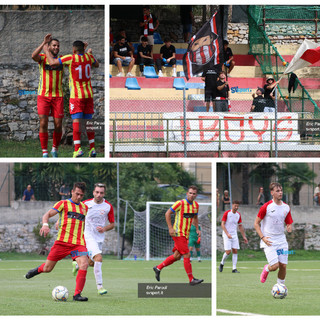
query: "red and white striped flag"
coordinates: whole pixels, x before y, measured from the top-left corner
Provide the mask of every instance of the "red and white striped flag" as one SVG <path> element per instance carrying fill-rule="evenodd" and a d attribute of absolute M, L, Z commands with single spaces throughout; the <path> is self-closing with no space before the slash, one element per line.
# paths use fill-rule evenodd
<path fill-rule="evenodd" d="M 293 58 L 290 63 L 287 67 L 284 72 L 284 74 L 287 74 L 294 71 L 304 67 L 306 67 L 310 65 L 315 63 L 320 60 L 320 45 L 312 41 L 305 39 L 303 43 L 301 45 Z"/>

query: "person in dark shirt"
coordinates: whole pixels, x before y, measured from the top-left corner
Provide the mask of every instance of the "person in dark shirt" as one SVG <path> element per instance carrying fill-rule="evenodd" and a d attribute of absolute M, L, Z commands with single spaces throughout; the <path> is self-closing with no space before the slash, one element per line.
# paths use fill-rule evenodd
<path fill-rule="evenodd" d="M 229 73 L 231 72 L 235 65 L 235 63 L 232 50 L 228 47 L 229 43 L 227 40 L 224 40 L 223 43 L 224 62 L 224 64 L 227 68 Z"/>
<path fill-rule="evenodd" d="M 215 102 L 217 95 L 217 83 L 219 76 L 219 72 L 221 71 L 221 67 L 220 65 L 216 65 L 211 67 L 204 71 L 201 78 L 205 83 L 205 99 L 207 112 L 209 112 L 210 106 L 210 101 L 212 101 L 213 111 L 215 111 Z"/>
<path fill-rule="evenodd" d="M 274 102 L 275 98 L 275 93 L 274 88 L 279 82 L 280 81 L 275 81 L 273 77 L 272 76 L 268 76 L 266 82 L 266 83 L 264 86 L 264 98 L 266 98 L 267 108 L 269 108 L 264 111 L 267 112 L 274 112 L 275 110 L 275 106 Z"/>
<path fill-rule="evenodd" d="M 219 78 L 217 82 L 217 97 L 221 98 L 216 100 L 216 107 L 215 111 L 218 112 L 227 112 L 228 110 L 228 105 L 229 93 L 230 89 L 227 81 L 226 80 L 226 73 L 223 71 L 222 70 L 219 74 Z"/>
<path fill-rule="evenodd" d="M 118 67 L 119 73 L 115 76 L 120 77 L 121 77 L 125 74 L 122 73 L 122 66 L 129 66 L 128 69 L 127 77 L 133 77 L 133 74 L 131 74 L 131 71 L 134 65 L 135 61 L 134 56 L 133 58 L 133 53 L 128 44 L 125 43 L 125 37 L 121 36 L 117 37 L 117 42 L 114 47 L 114 64 Z"/>
<path fill-rule="evenodd" d="M 31 186 L 32 185 L 28 185 L 26 189 L 24 191 L 22 199 L 24 201 L 28 201 L 32 200 L 34 201 L 35 199 L 34 192 Z"/>
<path fill-rule="evenodd" d="M 256 91 L 256 93 L 257 97 L 256 98 L 254 94 L 253 96 L 254 98 L 252 103 L 251 112 L 264 112 L 264 110 L 267 105 L 266 100 L 263 95 L 264 93 L 264 89 L 259 87 L 258 87 Z"/>
<path fill-rule="evenodd" d="M 188 43 L 190 36 L 192 32 L 192 26 L 194 22 L 194 18 L 192 10 L 192 5 L 180 5 L 180 9 L 181 23 L 183 27 L 183 30 L 184 42 Z"/>
<path fill-rule="evenodd" d="M 133 46 L 130 38 L 127 34 L 125 29 L 121 29 L 119 32 L 119 36 L 121 36 L 125 37 L 125 43 L 128 44 L 128 45 L 133 53 L 134 51 L 134 46 Z"/>
<path fill-rule="evenodd" d="M 172 76 L 174 77 L 178 76 L 176 74 L 176 58 L 175 60 L 176 53 L 175 48 L 171 43 L 171 42 L 170 38 L 166 38 L 164 39 L 165 45 L 161 47 L 160 52 L 160 58 L 156 60 L 157 69 L 158 69 L 160 78 L 161 77 L 163 77 L 162 68 L 163 65 L 168 64 L 173 67 L 173 72 Z"/>
<path fill-rule="evenodd" d="M 137 49 L 138 53 L 138 62 L 141 74 L 142 77 L 143 75 L 144 65 L 148 66 L 152 66 L 154 65 L 154 61 L 152 55 L 152 50 L 150 45 L 148 45 L 148 41 L 147 37 L 142 37 L 141 39 L 141 43 L 138 47 Z"/>

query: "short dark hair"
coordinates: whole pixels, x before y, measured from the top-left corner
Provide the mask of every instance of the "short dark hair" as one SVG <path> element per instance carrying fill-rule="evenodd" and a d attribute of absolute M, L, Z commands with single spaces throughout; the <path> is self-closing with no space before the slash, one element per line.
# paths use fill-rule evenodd
<path fill-rule="evenodd" d="M 119 34 L 118 34 L 116 38 L 116 40 L 117 42 L 123 39 L 125 39 L 125 37 Z"/>
<path fill-rule="evenodd" d="M 167 37 L 164 38 L 164 43 L 171 42 L 171 38 Z"/>
<path fill-rule="evenodd" d="M 81 190 L 85 193 L 86 189 L 86 183 L 84 182 L 75 182 L 73 186 L 73 190 L 74 192 L 76 188 L 79 188 Z"/>
<path fill-rule="evenodd" d="M 95 183 L 94 188 L 95 191 L 96 187 L 103 187 L 106 191 L 106 185 L 102 183 Z"/>
<path fill-rule="evenodd" d="M 198 193 L 198 187 L 194 185 L 192 185 L 188 187 L 188 191 L 190 189 L 196 190 Z"/>
<path fill-rule="evenodd" d="M 223 40 L 223 45 L 228 45 L 229 44 L 228 40 Z"/>
<path fill-rule="evenodd" d="M 85 52 L 84 51 L 84 47 L 85 45 L 83 41 L 78 40 L 73 42 L 73 46 L 76 50 L 77 51 L 81 53 Z"/>
<path fill-rule="evenodd" d="M 274 188 L 278 187 L 282 189 L 282 185 L 280 183 L 276 182 L 272 182 L 271 184 L 270 182 L 269 188 L 271 192 Z"/>
<path fill-rule="evenodd" d="M 148 38 L 144 36 L 141 38 L 141 42 L 147 42 L 148 40 Z"/>
<path fill-rule="evenodd" d="M 59 44 L 60 42 L 58 39 L 54 38 L 52 38 L 48 43 L 48 45 L 49 47 L 52 41 L 57 41 Z"/>
<path fill-rule="evenodd" d="M 232 204 L 240 204 L 240 201 L 238 200 L 233 200 Z"/>

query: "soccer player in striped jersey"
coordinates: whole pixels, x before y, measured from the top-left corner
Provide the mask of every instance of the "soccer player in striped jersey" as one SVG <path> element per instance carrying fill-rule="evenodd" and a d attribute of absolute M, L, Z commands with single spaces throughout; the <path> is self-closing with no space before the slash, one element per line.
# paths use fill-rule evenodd
<path fill-rule="evenodd" d="M 80 157 L 84 154 L 81 148 L 81 141 L 80 120 L 84 118 L 86 125 L 86 129 L 89 142 L 89 157 L 95 157 L 96 155 L 94 138 L 95 134 L 92 124 L 87 121 L 91 120 L 94 112 L 93 101 L 93 92 L 91 82 L 91 67 L 99 67 L 99 63 L 92 54 L 92 50 L 90 48 L 86 54 L 85 51 L 87 44 L 81 41 L 75 41 L 73 44 L 73 54 L 63 56 L 57 60 L 55 59 L 49 58 L 49 64 L 52 66 L 67 65 L 69 69 L 69 77 L 70 97 L 69 104 L 70 112 L 73 122 L 73 130 L 74 150 L 73 157 Z"/>
<path fill-rule="evenodd" d="M 184 259 L 184 267 L 189 279 L 190 285 L 196 285 L 204 281 L 203 280 L 194 278 L 192 272 L 192 268 L 190 260 L 190 253 L 188 245 L 188 241 L 191 225 L 193 221 L 199 238 L 201 236 L 201 232 L 198 227 L 198 214 L 199 206 L 195 199 L 197 196 L 198 188 L 195 186 L 189 186 L 186 199 L 175 202 L 173 206 L 166 211 L 165 216 L 169 231 L 169 233 L 172 237 L 174 241 L 173 255 L 170 256 L 157 266 L 153 267 L 157 281 L 160 281 L 160 273 L 162 269 L 181 259 L 182 255 Z M 172 227 L 171 218 L 171 214 L 175 214 L 175 219 L 174 224 Z"/>
<path fill-rule="evenodd" d="M 61 140 L 62 132 L 62 121 L 64 114 L 63 92 L 62 88 L 63 66 L 51 67 L 48 62 L 48 56 L 49 56 L 56 60 L 58 59 L 59 49 L 59 40 L 51 38 L 51 34 L 47 34 L 39 47 L 35 49 L 31 56 L 33 60 L 39 63 L 40 76 L 38 90 L 37 105 L 40 122 L 40 127 L 39 136 L 43 157 L 48 157 L 48 117 L 53 115 L 54 121 L 53 144 L 51 154 L 54 157 L 58 157 L 57 151 Z M 41 53 L 45 46 L 47 49 L 47 54 L 41 54 Z"/>
<path fill-rule="evenodd" d="M 43 224 L 39 234 L 45 237 L 50 231 L 48 223 L 49 219 L 59 213 L 59 229 L 57 238 L 53 245 L 45 263 L 31 270 L 24 276 L 29 279 L 41 273 L 47 273 L 52 271 L 58 261 L 69 255 L 78 263 L 79 269 L 76 279 L 76 286 L 73 300 L 78 301 L 87 301 L 88 297 L 82 297 L 81 294 L 85 284 L 88 265 L 87 251 L 84 236 L 84 224 L 88 209 L 87 205 L 81 202 L 85 192 L 86 187 L 84 182 L 79 182 L 74 184 L 71 194 L 72 194 L 71 198 L 67 200 L 62 200 L 58 202 L 43 216 L 42 220 Z"/>

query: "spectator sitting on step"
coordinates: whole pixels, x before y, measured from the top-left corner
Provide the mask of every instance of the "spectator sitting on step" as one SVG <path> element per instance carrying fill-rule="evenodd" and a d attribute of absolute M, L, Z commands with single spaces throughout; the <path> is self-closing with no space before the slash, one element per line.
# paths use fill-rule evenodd
<path fill-rule="evenodd" d="M 176 74 L 176 61 L 175 56 L 176 58 L 175 48 L 171 43 L 171 39 L 166 37 L 164 40 L 165 44 L 161 47 L 160 52 L 160 57 L 156 61 L 157 68 L 159 72 L 159 77 L 163 77 L 162 68 L 163 65 L 168 64 L 173 67 L 173 72 L 172 76 L 174 77 L 178 76 Z"/>
<path fill-rule="evenodd" d="M 231 72 L 235 65 L 234 56 L 233 58 L 233 53 L 230 47 L 228 47 L 229 43 L 227 40 L 223 40 L 223 48 L 224 60 L 224 64 L 228 71 L 228 77 L 230 73 Z"/>
<path fill-rule="evenodd" d="M 125 37 L 125 43 L 128 44 L 132 52 L 134 53 L 134 47 L 129 36 L 128 37 L 125 29 L 121 29 L 119 32 L 119 36 L 121 36 Z"/>
<path fill-rule="evenodd" d="M 154 66 L 154 62 L 152 52 L 151 46 L 149 44 L 148 46 L 148 41 L 147 37 L 142 37 L 141 40 L 141 45 L 140 43 L 137 49 L 138 53 L 138 62 L 141 74 L 139 75 L 143 76 L 144 66 L 144 65 L 149 66 Z"/>
<path fill-rule="evenodd" d="M 256 91 L 256 95 L 257 95 L 256 97 L 254 93 L 252 96 L 253 96 L 253 100 L 251 110 L 251 112 L 264 112 L 264 108 L 267 106 L 266 101 L 266 100 L 263 95 L 264 93 L 264 89 L 260 87 L 258 87 Z"/>
<path fill-rule="evenodd" d="M 134 65 L 135 61 L 134 57 L 133 56 L 133 52 L 130 48 L 128 44 L 125 43 L 125 38 L 124 36 L 121 36 L 117 37 L 117 42 L 114 47 L 114 64 L 118 67 L 119 73 L 115 76 L 120 77 L 124 76 L 123 72 L 122 71 L 122 66 L 128 66 L 128 70 L 127 77 L 133 77 L 133 74 L 131 74 L 131 71 Z"/>

